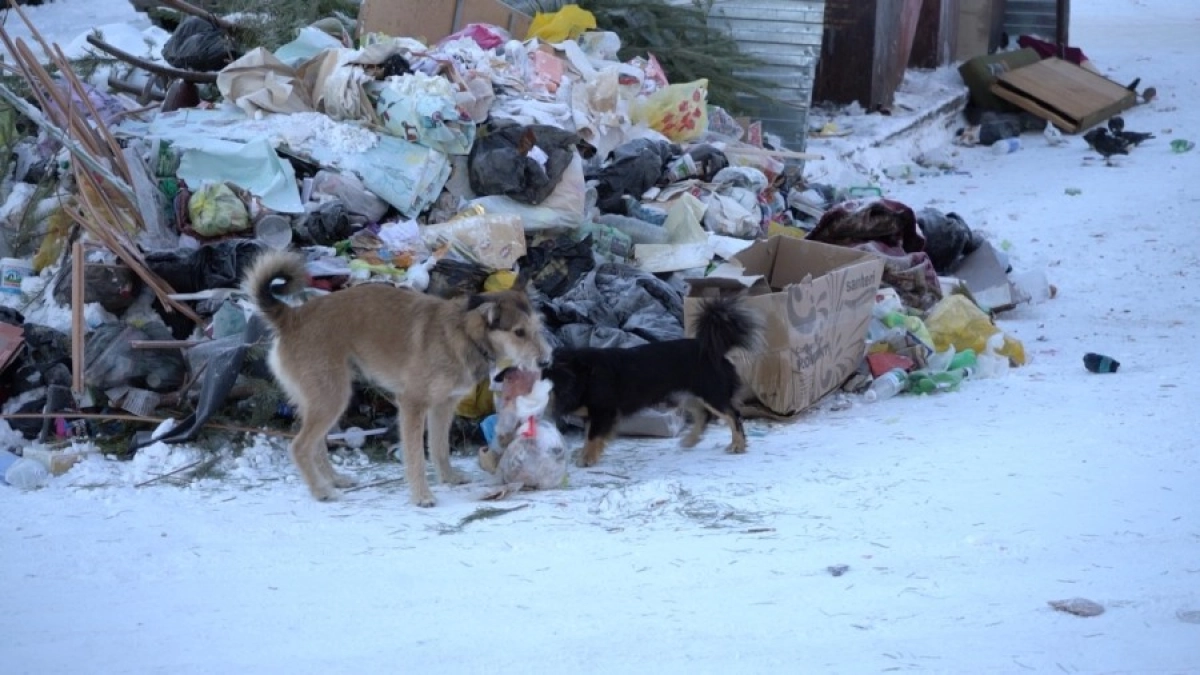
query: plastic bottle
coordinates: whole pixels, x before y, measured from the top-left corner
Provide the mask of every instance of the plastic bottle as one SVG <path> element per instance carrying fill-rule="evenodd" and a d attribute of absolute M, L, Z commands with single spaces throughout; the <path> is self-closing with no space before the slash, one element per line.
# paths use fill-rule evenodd
<path fill-rule="evenodd" d="M 965 349 L 954 355 L 946 369 L 951 370 L 964 368 L 968 368 L 972 369 L 976 367 L 977 363 L 977 357 L 974 349 Z"/>
<path fill-rule="evenodd" d="M 906 389 L 908 378 L 907 374 L 902 368 L 895 368 L 876 378 L 864 394 L 864 399 L 868 402 L 874 402 L 890 398 L 900 393 Z"/>
<path fill-rule="evenodd" d="M 958 368 L 939 372 L 927 370 L 915 371 L 909 374 L 909 391 L 916 394 L 927 394 L 944 391 L 953 391 L 957 389 L 964 379 L 968 378 L 972 372 L 969 368 Z"/>
<path fill-rule="evenodd" d="M 995 141 L 991 146 L 993 154 L 999 155 L 1010 154 L 1015 152 L 1021 148 L 1020 138 L 1013 138 L 1006 138 Z"/>

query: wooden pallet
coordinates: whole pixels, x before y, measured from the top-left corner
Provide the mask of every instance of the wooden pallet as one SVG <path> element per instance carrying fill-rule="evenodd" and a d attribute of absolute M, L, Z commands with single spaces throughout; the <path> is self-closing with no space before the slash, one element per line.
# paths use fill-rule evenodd
<path fill-rule="evenodd" d="M 1087 129 L 1135 105 L 1136 93 L 1117 83 L 1094 72 L 1058 58 L 1050 58 L 1000 74 L 990 90 L 997 96 L 1054 124 L 1066 133 L 1075 133 Z"/>

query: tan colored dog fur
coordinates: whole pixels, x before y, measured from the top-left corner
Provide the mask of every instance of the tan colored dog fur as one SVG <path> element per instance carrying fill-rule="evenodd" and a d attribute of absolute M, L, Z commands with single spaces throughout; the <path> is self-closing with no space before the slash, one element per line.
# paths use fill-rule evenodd
<path fill-rule="evenodd" d="M 384 284 L 366 284 L 345 289 L 292 306 L 281 299 L 301 292 L 308 283 L 303 260 L 297 253 L 267 252 L 258 258 L 244 279 L 244 289 L 272 326 L 276 336 L 268 364 L 283 389 L 296 406 L 302 427 L 291 445 L 292 458 L 314 497 L 322 501 L 338 498 L 339 489 L 354 485 L 354 479 L 334 471 L 328 456 L 326 436 L 341 417 L 351 397 L 354 376 L 360 375 L 393 394 L 398 408 L 406 477 L 414 504 L 425 507 L 436 504 L 425 475 L 424 434 L 428 426 L 430 456 L 442 483 L 461 484 L 467 480 L 449 465 L 449 432 L 458 402 L 489 373 L 489 367 L 501 359 L 530 370 L 549 364 L 551 353 L 541 334 L 541 324 L 526 295 L 519 291 L 505 291 L 447 300 Z"/>

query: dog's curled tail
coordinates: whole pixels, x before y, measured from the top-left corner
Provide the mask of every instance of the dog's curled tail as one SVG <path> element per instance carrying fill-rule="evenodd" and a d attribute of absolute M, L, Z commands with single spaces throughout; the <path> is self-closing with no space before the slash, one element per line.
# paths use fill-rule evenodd
<path fill-rule="evenodd" d="M 699 308 L 694 324 L 696 338 L 700 344 L 701 354 L 716 359 L 722 359 L 731 351 L 738 348 L 750 351 L 756 351 L 761 343 L 762 337 L 762 321 L 758 315 L 735 296 L 730 296 L 704 300 Z"/>
<path fill-rule="evenodd" d="M 296 294 L 307 286 L 307 273 L 303 257 L 297 253 L 284 251 L 269 251 L 258 256 L 246 274 L 243 283 L 243 291 L 272 325 L 278 327 L 291 310 L 290 306 L 280 298 Z"/>

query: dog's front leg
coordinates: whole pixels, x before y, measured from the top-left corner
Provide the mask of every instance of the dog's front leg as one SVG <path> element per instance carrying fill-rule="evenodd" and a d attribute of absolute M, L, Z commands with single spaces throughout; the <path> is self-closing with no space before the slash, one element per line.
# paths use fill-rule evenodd
<path fill-rule="evenodd" d="M 446 484 L 455 485 L 467 483 L 469 479 L 451 466 L 449 458 L 450 448 L 450 433 L 457 402 L 453 401 L 433 405 L 429 410 L 429 438 L 430 454 L 434 461 L 435 467 L 441 481 Z"/>
<path fill-rule="evenodd" d="M 409 484 L 411 499 L 414 504 L 421 507 L 432 507 L 436 503 L 429 486 L 425 472 L 424 433 L 426 410 L 424 405 L 403 399 L 399 399 L 396 404 L 400 412 L 401 434 L 406 479 Z"/>
<path fill-rule="evenodd" d="M 617 420 L 617 414 L 612 411 L 601 409 L 594 410 L 589 408 L 589 414 L 586 433 L 586 441 L 577 463 L 581 467 L 592 467 L 599 461 L 607 442 L 615 432 Z"/>

